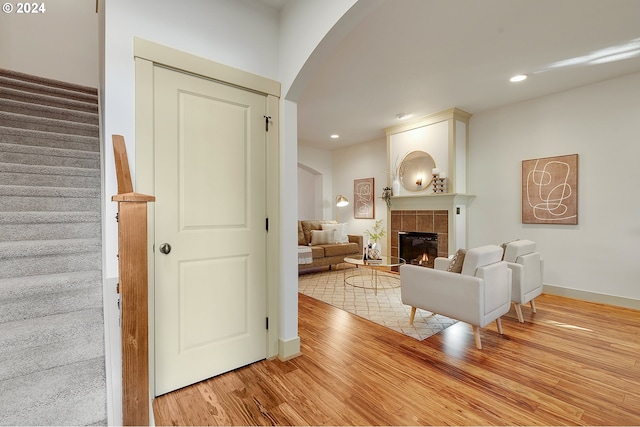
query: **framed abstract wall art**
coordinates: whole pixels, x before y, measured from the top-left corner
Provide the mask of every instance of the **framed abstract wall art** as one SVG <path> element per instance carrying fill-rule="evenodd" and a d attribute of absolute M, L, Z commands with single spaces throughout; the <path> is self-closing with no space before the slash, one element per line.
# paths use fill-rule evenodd
<path fill-rule="evenodd" d="M 522 161 L 522 224 L 563 224 L 574 225 L 578 224 L 578 154 L 533 159 Z"/>
<path fill-rule="evenodd" d="M 366 178 L 364 179 L 358 179 L 354 180 L 354 218 L 359 219 L 373 219 L 375 214 L 374 207 L 375 209 L 374 196 L 374 178 Z"/>

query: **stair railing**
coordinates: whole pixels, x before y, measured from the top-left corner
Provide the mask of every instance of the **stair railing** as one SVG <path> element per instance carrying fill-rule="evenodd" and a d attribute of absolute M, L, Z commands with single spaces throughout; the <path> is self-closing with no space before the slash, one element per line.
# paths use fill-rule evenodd
<path fill-rule="evenodd" d="M 122 361 L 123 425 L 149 425 L 149 366 L 148 321 L 148 261 L 147 238 L 147 203 L 155 201 L 155 197 L 134 192 L 132 184 L 124 139 L 122 135 L 112 135 L 118 188 L 118 194 L 111 197 L 113 201 L 118 202 L 118 243 L 119 277 L 118 291 L 120 294 L 122 327 Z"/>

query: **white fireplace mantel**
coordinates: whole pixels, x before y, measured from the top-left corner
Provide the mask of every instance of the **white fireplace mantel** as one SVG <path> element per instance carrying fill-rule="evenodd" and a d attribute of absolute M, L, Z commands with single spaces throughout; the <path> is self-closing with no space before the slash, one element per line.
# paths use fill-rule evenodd
<path fill-rule="evenodd" d="M 392 210 L 399 209 L 405 210 L 410 209 L 420 209 L 435 210 L 448 209 L 453 206 L 460 205 L 468 206 L 475 197 L 475 195 L 460 193 L 433 193 L 429 194 L 400 196 L 391 196 L 392 204 Z"/>

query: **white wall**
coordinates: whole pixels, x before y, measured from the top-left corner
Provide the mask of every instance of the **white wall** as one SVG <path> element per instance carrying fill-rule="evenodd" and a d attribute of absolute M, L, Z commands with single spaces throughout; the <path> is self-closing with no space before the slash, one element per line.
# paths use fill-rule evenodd
<path fill-rule="evenodd" d="M 12 13 L 0 13 L 0 67 L 11 70 L 97 88 L 99 75 L 98 66 L 99 51 L 98 44 L 98 15 L 93 1 L 66 0 L 57 0 L 46 2 L 36 2 L 45 6 L 45 13 L 17 14 L 17 2 L 8 2 L 14 6 Z"/>
<path fill-rule="evenodd" d="M 470 222 L 469 237 L 470 246 L 492 243 L 498 244 L 517 238 L 535 240 L 545 260 L 545 283 L 563 288 L 635 299 L 640 309 L 640 264 L 637 259 L 640 242 L 640 198 L 636 187 L 640 182 L 640 143 L 640 128 L 638 124 L 640 112 L 640 73 L 474 115 L 470 121 L 469 168 L 469 193 L 477 195 L 469 209 Z M 578 201 L 578 226 L 521 224 L 521 164 L 523 160 L 575 153 L 579 154 Z"/>
<path fill-rule="evenodd" d="M 302 145 L 298 146 L 298 163 L 317 172 L 321 176 L 322 182 L 322 192 L 317 195 L 317 201 L 320 205 L 320 215 L 316 216 L 300 218 L 301 219 L 321 219 L 328 220 L 335 219 L 334 202 L 336 196 L 333 192 L 333 162 L 331 152 Z"/>
<path fill-rule="evenodd" d="M 376 220 L 383 220 L 383 226 L 388 229 L 386 203 L 381 198 L 382 190 L 387 184 L 386 137 L 382 139 L 351 146 L 333 151 L 333 200 L 339 194 L 345 195 L 350 201 L 349 206 L 340 208 L 340 221 L 348 224 L 348 234 L 357 235 L 363 235 L 365 230 L 372 230 Z M 355 219 L 353 214 L 354 180 L 374 177 L 375 205 L 375 219 Z M 386 245 L 387 239 L 385 238 L 380 242 L 382 249 L 382 254 L 389 255 Z"/>
<path fill-rule="evenodd" d="M 299 164 L 298 169 L 298 220 L 323 218 L 322 199 L 323 201 L 323 175 L 314 170 L 303 165 Z"/>

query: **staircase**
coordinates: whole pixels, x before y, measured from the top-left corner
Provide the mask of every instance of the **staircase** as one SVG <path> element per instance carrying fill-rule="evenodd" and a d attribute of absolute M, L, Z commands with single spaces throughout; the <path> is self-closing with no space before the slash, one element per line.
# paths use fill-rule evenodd
<path fill-rule="evenodd" d="M 101 186 L 99 128 L 97 93 L 95 89 L 74 85 L 0 69 L 0 425 L 86 425 L 107 423 L 101 259 Z"/>

